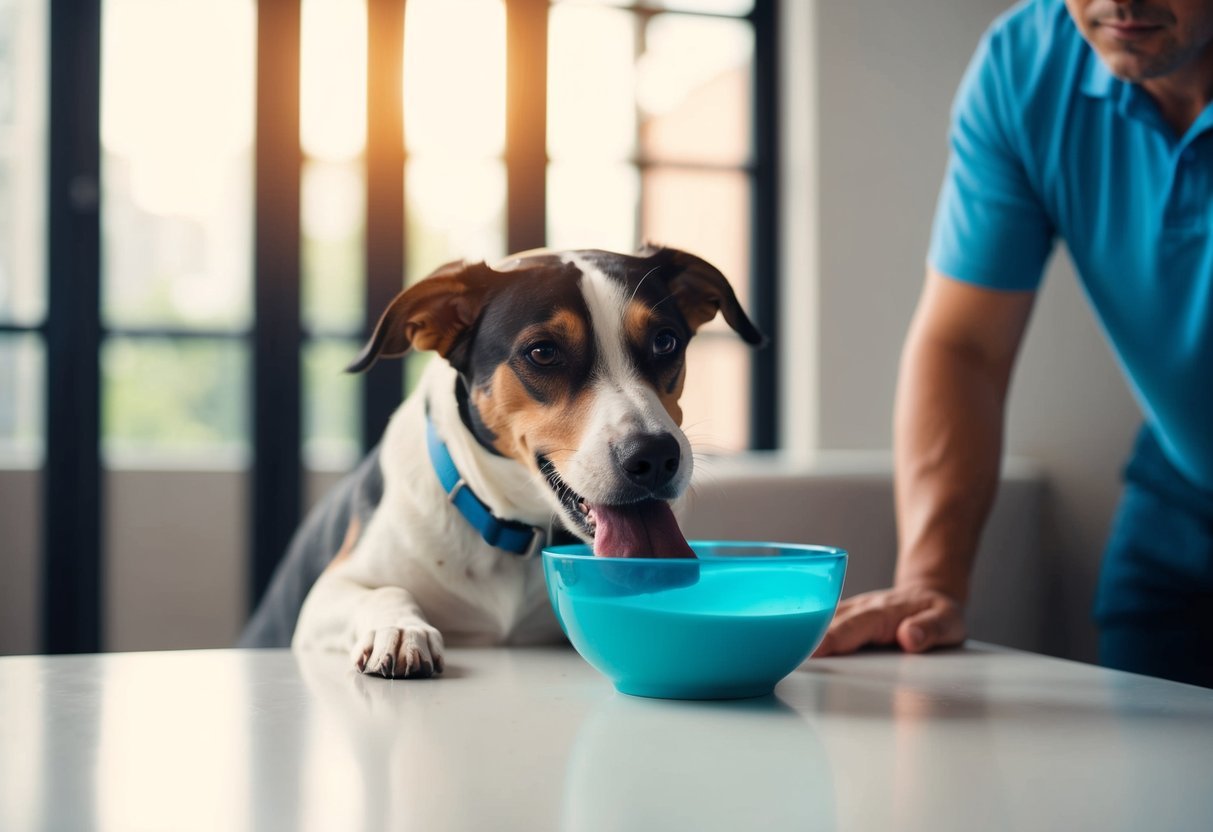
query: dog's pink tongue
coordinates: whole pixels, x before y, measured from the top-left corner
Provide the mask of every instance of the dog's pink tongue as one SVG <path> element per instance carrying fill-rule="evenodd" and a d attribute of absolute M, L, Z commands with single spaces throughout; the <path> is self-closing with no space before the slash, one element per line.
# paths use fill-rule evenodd
<path fill-rule="evenodd" d="M 594 555 L 606 557 L 679 558 L 695 558 L 695 553 L 687 543 L 668 504 L 660 500 L 647 500 L 640 503 L 624 506 L 591 505 L 595 520 Z"/>

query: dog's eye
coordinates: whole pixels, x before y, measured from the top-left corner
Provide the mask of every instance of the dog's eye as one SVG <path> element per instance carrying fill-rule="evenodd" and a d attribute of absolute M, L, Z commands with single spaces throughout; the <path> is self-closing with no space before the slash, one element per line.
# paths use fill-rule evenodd
<path fill-rule="evenodd" d="M 672 354 L 677 350 L 679 343 L 677 335 L 671 330 L 667 329 L 663 329 L 654 336 L 652 347 L 653 354 L 656 356 L 667 356 Z"/>
<path fill-rule="evenodd" d="M 537 367 L 548 367 L 559 363 L 560 355 L 559 350 L 553 342 L 546 341 L 532 344 L 526 348 L 525 355 L 528 361 Z"/>

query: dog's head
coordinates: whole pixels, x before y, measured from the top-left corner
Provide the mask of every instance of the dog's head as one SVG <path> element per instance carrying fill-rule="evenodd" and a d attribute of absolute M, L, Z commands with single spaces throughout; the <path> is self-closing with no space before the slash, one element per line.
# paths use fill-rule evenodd
<path fill-rule="evenodd" d="M 527 253 L 506 261 L 495 269 L 483 264 L 450 263 L 397 296 L 379 321 L 368 344 L 348 369 L 364 371 L 378 358 L 401 356 L 411 348 L 437 351 L 460 373 L 464 423 L 482 445 L 529 468 L 542 483 L 549 502 L 570 531 L 612 554 L 642 554 L 682 540 L 667 504 L 686 490 L 692 471 L 691 447 L 681 429 L 680 397 L 686 376 L 686 346 L 696 330 L 719 314 L 747 342 L 756 346 L 766 341 L 744 312 L 726 278 L 705 260 L 676 249 L 660 248 L 629 255 L 597 251 Z"/>

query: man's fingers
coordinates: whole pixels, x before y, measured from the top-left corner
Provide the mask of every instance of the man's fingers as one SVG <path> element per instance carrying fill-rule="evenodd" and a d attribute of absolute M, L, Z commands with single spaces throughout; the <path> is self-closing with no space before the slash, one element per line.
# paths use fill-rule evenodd
<path fill-rule="evenodd" d="M 851 653 L 866 645 L 898 645 L 908 652 L 920 652 L 936 646 L 960 643 L 965 638 L 964 623 L 958 605 L 938 593 L 918 591 L 882 590 L 858 595 L 841 602 L 825 637 L 813 655 L 818 657 Z"/>
<path fill-rule="evenodd" d="M 937 647 L 954 645 L 963 642 L 966 634 L 963 617 L 957 608 L 947 603 L 939 603 L 928 609 L 906 617 L 899 624 L 896 631 L 896 640 L 903 650 L 910 652 L 921 652 Z"/>
<path fill-rule="evenodd" d="M 851 653 L 868 644 L 889 644 L 894 641 L 897 623 L 905 613 L 900 611 L 898 607 L 855 604 L 844 610 L 840 609 L 829 629 L 825 638 L 814 655 L 820 656 Z"/>
<path fill-rule="evenodd" d="M 836 615 L 819 647 L 813 655 L 818 656 L 828 656 L 852 653 L 866 644 L 875 643 L 883 626 L 883 616 L 881 610 L 869 609 L 841 611 Z"/>

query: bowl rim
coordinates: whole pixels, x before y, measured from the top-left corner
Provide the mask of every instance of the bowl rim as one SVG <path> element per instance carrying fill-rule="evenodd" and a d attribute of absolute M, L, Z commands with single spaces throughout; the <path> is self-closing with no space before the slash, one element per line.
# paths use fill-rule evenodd
<path fill-rule="evenodd" d="M 696 560 L 700 562 L 771 563 L 792 563 L 809 561 L 848 560 L 848 551 L 839 547 L 817 544 L 791 543 L 772 541 L 691 539 L 687 543 L 693 548 L 698 544 L 719 548 L 777 548 L 795 550 L 792 554 L 735 558 L 709 555 L 705 557 L 697 556 Z M 541 547 L 543 559 L 590 560 L 615 563 L 658 564 L 685 564 L 692 561 L 686 558 L 643 558 L 637 557 L 615 558 L 605 558 L 594 555 L 588 543 L 576 543 Z"/>

